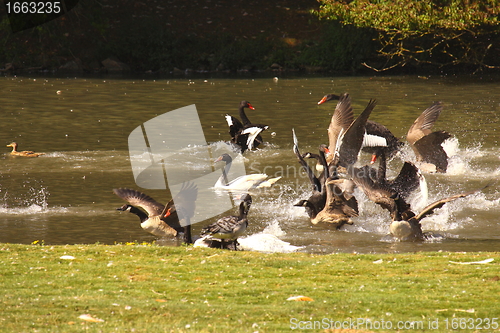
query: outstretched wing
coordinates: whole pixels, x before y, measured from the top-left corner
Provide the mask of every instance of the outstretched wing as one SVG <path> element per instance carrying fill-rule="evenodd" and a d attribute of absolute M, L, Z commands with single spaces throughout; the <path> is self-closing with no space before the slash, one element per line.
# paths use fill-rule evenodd
<path fill-rule="evenodd" d="M 413 145 L 417 141 L 426 135 L 431 134 L 431 129 L 434 124 L 438 118 L 442 110 L 442 106 L 441 102 L 435 102 L 434 104 L 422 112 L 422 113 L 414 122 L 410 128 L 407 134 L 407 139 L 409 143 Z"/>
<path fill-rule="evenodd" d="M 139 207 L 145 210 L 148 214 L 148 216 L 156 216 L 161 214 L 164 209 L 164 205 L 161 204 L 149 196 L 141 192 L 132 189 L 124 188 L 119 188 L 117 189 L 113 189 L 113 191 L 117 196 L 126 201 L 131 205 Z"/>
<path fill-rule="evenodd" d="M 334 112 L 331 119 L 328 129 L 329 145 L 329 149 L 333 152 L 337 146 L 337 142 L 341 131 L 345 132 L 352 123 L 354 119 L 353 110 L 351 104 L 351 100 L 349 94 L 346 93 L 341 95 L 337 104 Z"/>
<path fill-rule="evenodd" d="M 355 163 L 363 142 L 365 133 L 365 126 L 369 116 L 374 108 L 376 104 L 376 100 L 370 100 L 370 101 L 364 111 L 354 120 L 343 134 L 341 139 L 342 143 L 338 148 L 338 153 L 336 150 L 335 155 L 339 154 L 339 162 L 341 166 L 347 167 L 347 166 Z"/>
<path fill-rule="evenodd" d="M 390 187 L 398 193 L 404 198 L 408 198 L 410 194 L 420 186 L 422 176 L 419 170 L 413 163 L 409 162 L 405 162 L 398 175 L 391 183 L 390 181 Z"/>
<path fill-rule="evenodd" d="M 489 186 L 489 185 L 486 186 L 482 188 L 454 195 L 434 202 L 424 208 L 416 217 L 416 219 L 420 221 L 420 220 L 429 215 L 433 213 L 435 209 L 440 208 L 445 204 L 448 202 L 454 201 L 454 200 L 465 197 L 467 196 L 478 192 Z"/>

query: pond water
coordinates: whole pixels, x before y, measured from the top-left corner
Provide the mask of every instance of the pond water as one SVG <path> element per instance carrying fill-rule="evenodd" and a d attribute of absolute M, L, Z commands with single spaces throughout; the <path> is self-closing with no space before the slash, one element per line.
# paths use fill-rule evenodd
<path fill-rule="evenodd" d="M 376 98 L 378 103 L 370 118 L 387 126 L 397 137 L 404 137 L 409 127 L 423 110 L 439 99 L 445 107 L 433 130 L 445 130 L 454 135 L 444 145 L 450 157 L 449 171 L 444 174 L 425 174 L 429 189 L 428 201 L 416 199 L 412 204 L 416 211 L 432 201 L 461 192 L 482 187 L 500 177 L 499 121 L 500 117 L 500 79 L 442 77 L 278 77 L 249 77 L 224 78 L 180 78 L 157 79 L 18 77 L 0 77 L 1 101 L 0 143 L 2 147 L 16 140 L 20 150 L 32 150 L 46 154 L 38 158 L 16 158 L 9 156 L 7 146 L 0 156 L 0 242 L 28 244 L 38 240 L 48 244 L 151 242 L 157 238 L 142 230 L 135 215 L 116 211 L 124 202 L 112 193 L 112 188 L 127 187 L 143 191 L 164 204 L 170 197 L 168 190 L 142 189 L 135 183 L 128 152 L 128 136 L 136 128 L 153 117 L 195 103 L 207 143 L 214 147 L 230 137 L 224 115 L 237 115 L 240 100 L 249 100 L 256 109 L 246 113 L 252 121 L 271 126 L 262 136 L 267 145 L 260 150 L 244 153 L 247 173 L 263 172 L 282 178 L 273 188 L 254 192 L 246 235 L 268 233 L 312 253 L 352 252 L 397 252 L 442 250 L 459 251 L 497 251 L 500 247 L 500 191 L 497 183 L 474 195 L 449 203 L 422 221 L 423 229 L 437 234 L 432 240 L 424 242 L 398 242 L 388 236 L 389 214 L 357 192 L 361 212 L 352 225 L 336 230 L 311 225 L 303 208 L 292 206 L 297 200 L 307 198 L 311 188 L 292 151 L 292 127 L 296 131 L 302 151 L 317 151 L 319 144 L 328 143 L 326 130 L 336 103 L 316 104 L 327 93 L 350 92 L 355 115 L 360 113 L 371 98 Z M 393 177 L 404 160 L 416 160 L 411 150 L 406 144 L 401 155 L 389 162 L 389 177 Z M 193 235 L 198 235 L 201 228 L 218 218 L 214 218 L 193 225 Z M 359 164 L 366 164 L 370 156 L 361 154 Z M 223 215 L 236 213 L 235 206 Z"/>

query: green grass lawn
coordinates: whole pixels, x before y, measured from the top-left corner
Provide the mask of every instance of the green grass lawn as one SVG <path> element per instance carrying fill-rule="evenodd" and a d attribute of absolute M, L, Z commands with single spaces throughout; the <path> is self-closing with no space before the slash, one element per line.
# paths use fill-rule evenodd
<path fill-rule="evenodd" d="M 408 254 L 344 254 L 316 255 L 300 253 L 288 254 L 268 254 L 185 247 L 163 247 L 155 245 L 83 245 L 61 246 L 0 244 L 0 284 L 3 292 L 0 332 L 269 332 L 292 331 L 365 332 L 446 332 L 469 331 L 485 332 L 500 331 L 500 274 L 498 253 L 466 253 L 424 252 Z M 288 301 L 289 296 L 309 296 L 313 301 Z M 481 264 L 458 264 L 483 260 L 490 258 L 496 260 Z M 88 315 L 97 322 L 81 319 L 81 315 Z M 61 259 L 69 255 L 75 259 Z"/>

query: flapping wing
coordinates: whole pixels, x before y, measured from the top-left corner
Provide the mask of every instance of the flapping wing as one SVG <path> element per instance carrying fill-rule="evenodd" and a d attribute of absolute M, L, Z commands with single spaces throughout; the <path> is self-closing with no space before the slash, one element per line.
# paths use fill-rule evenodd
<path fill-rule="evenodd" d="M 337 144 L 338 137 L 341 131 L 346 131 L 349 126 L 350 126 L 354 119 L 351 103 L 350 95 L 346 93 L 341 95 L 337 104 L 334 112 L 332 116 L 330 124 L 328 128 L 329 146 L 330 151 L 334 151 Z"/>
<path fill-rule="evenodd" d="M 434 124 L 438 118 L 442 110 L 442 106 L 441 102 L 435 102 L 434 104 L 425 110 L 423 112 L 414 122 L 410 128 L 407 134 L 407 139 L 409 143 L 413 145 L 417 141 L 426 135 L 431 134 L 431 129 Z"/>
<path fill-rule="evenodd" d="M 431 163 L 435 165 L 438 171 L 442 172 L 446 172 L 448 164 L 448 157 L 446 153 L 441 144 L 447 139 L 451 137 L 450 133 L 443 131 L 437 131 L 429 134 L 416 141 L 414 144 L 414 147 L 418 152 L 421 156 L 422 160 L 425 162 Z"/>
<path fill-rule="evenodd" d="M 233 139 L 234 140 L 239 133 L 240 133 L 243 128 L 243 123 L 242 125 L 241 121 L 234 117 L 227 114 L 226 114 L 225 118 L 227 123 L 229 127 L 229 133 Z"/>
<path fill-rule="evenodd" d="M 376 104 L 376 100 L 370 100 L 370 101 L 364 111 L 358 116 L 354 122 L 352 122 L 343 135 L 342 140 L 342 144 L 338 148 L 339 161 L 340 165 L 346 167 L 349 165 L 354 164 L 357 160 L 357 158 L 363 142 L 365 133 L 365 126 L 369 116 L 374 108 Z"/>
<path fill-rule="evenodd" d="M 113 189 L 113 191 L 117 196 L 126 201 L 131 205 L 139 207 L 145 210 L 148 214 L 148 216 L 153 216 L 160 215 L 164 209 L 164 205 L 161 204 L 149 196 L 141 192 L 132 189 L 124 188 L 119 188 L 117 189 Z"/>
<path fill-rule="evenodd" d="M 433 214 L 435 209 L 441 208 L 443 205 L 454 200 L 465 197 L 478 192 L 491 185 L 484 186 L 486 187 L 458 194 L 439 200 L 432 203 L 424 208 L 416 217 L 416 219 L 420 221 L 420 220 L 429 215 Z"/>
<path fill-rule="evenodd" d="M 405 162 L 398 175 L 395 179 L 391 182 L 390 187 L 398 193 L 405 199 L 415 190 L 420 186 L 420 177 L 423 177 L 417 167 L 413 163 L 409 162 Z"/>
<path fill-rule="evenodd" d="M 254 142 L 261 132 L 269 128 L 268 127 L 267 125 L 253 125 L 249 127 L 247 127 L 240 133 L 243 134 L 248 134 L 246 143 L 249 150 L 253 149 L 254 143 Z"/>

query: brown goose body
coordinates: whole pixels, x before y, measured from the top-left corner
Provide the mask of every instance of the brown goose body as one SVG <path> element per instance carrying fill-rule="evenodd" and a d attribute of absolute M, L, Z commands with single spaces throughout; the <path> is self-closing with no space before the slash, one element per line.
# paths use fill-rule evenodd
<path fill-rule="evenodd" d="M 116 210 L 127 211 L 136 215 L 140 218 L 142 228 L 146 231 L 158 237 L 177 237 L 181 231 L 184 233 L 184 241 L 187 243 L 192 243 L 191 234 L 190 218 L 193 216 L 198 192 L 197 187 L 193 184 L 188 182 L 184 184 L 177 195 L 165 205 L 158 202 L 149 196 L 141 192 L 131 189 L 123 188 L 113 189 L 113 192 L 119 197 L 129 202 Z M 181 221 L 184 221 L 185 227 L 181 226 Z"/>
<path fill-rule="evenodd" d="M 408 131 L 407 136 L 407 140 L 415 153 L 418 161 L 433 164 L 436 168 L 436 172 L 446 172 L 448 164 L 448 157 L 441 144 L 452 135 L 445 131 L 438 131 L 434 132 L 431 130 L 434 124 L 437 120 L 442 110 L 442 105 L 440 102 L 436 102 L 431 106 L 423 111 L 421 115 L 416 119 Z"/>
<path fill-rule="evenodd" d="M 325 182 L 326 190 L 326 202 L 324 207 L 315 217 L 311 219 L 311 224 L 326 224 L 335 228 L 338 229 L 345 224 L 353 224 L 350 218 L 358 216 L 358 208 L 356 200 L 354 196 L 347 200 L 343 192 L 337 184 L 343 180 L 329 179 Z"/>

